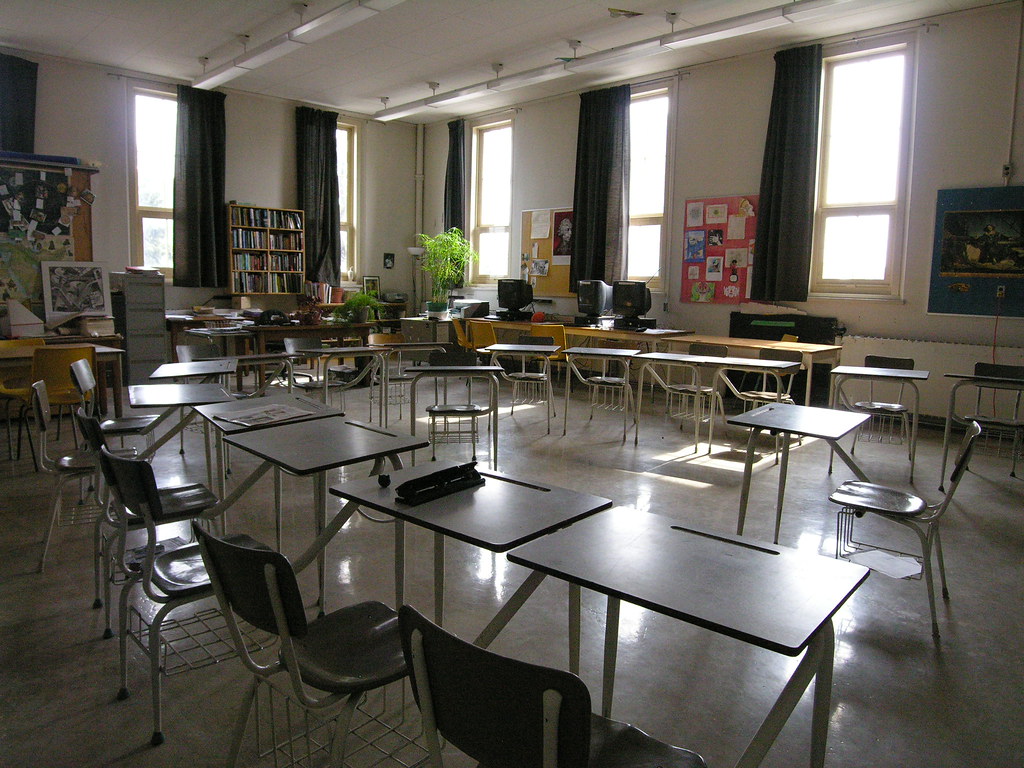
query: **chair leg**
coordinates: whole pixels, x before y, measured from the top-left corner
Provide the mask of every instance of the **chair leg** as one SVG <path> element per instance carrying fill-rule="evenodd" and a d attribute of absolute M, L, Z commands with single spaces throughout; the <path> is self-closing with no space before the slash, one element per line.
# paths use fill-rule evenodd
<path fill-rule="evenodd" d="M 160 663 L 161 631 L 164 618 L 172 610 L 173 604 L 167 604 L 158 611 L 150 624 L 148 636 L 148 649 L 150 664 L 151 688 L 154 728 L 150 742 L 152 746 L 157 746 L 163 743 L 165 739 L 162 730 L 162 714 L 161 703 L 162 673 Z"/>
<path fill-rule="evenodd" d="M 243 699 L 241 708 L 237 717 L 232 734 L 232 739 L 226 764 L 230 768 L 235 768 L 238 763 L 238 757 L 245 732 L 259 688 L 260 682 L 259 678 L 253 677 Z"/>
<path fill-rule="evenodd" d="M 931 543 L 930 538 L 925 533 L 915 526 L 912 526 L 919 537 L 922 549 L 924 573 L 928 594 L 930 612 L 932 624 L 932 631 L 933 637 L 937 638 L 940 636 L 937 619 L 931 559 Z"/>
<path fill-rule="evenodd" d="M 37 571 L 42 574 L 45 566 L 45 562 L 53 530 L 61 510 L 62 502 L 63 486 L 67 476 L 59 477 L 51 499 L 51 508 L 52 510 L 49 523 L 44 534 L 42 551 Z"/>
<path fill-rule="evenodd" d="M 130 695 L 127 683 L 127 646 L 128 624 L 128 603 L 131 590 L 138 580 L 134 578 L 130 578 L 123 584 L 119 598 L 119 643 L 121 686 L 116 696 L 117 700 L 126 700 Z"/>
<path fill-rule="evenodd" d="M 95 609 L 102 607 L 103 601 L 100 596 L 101 564 L 104 550 L 102 533 L 101 531 L 103 524 L 104 515 L 102 514 L 97 519 L 95 523 L 93 532 L 94 598 L 92 608 Z"/>
<path fill-rule="evenodd" d="M 347 698 L 343 707 L 338 716 L 334 735 L 332 739 L 330 765 L 342 768 L 347 738 L 352 715 L 359 700 L 363 697 L 363 692 L 357 692 L 352 694 Z"/>
<path fill-rule="evenodd" d="M 945 600 L 949 600 L 950 597 L 947 585 L 941 541 L 940 531 L 937 522 L 932 524 L 933 528 L 930 532 L 933 539 L 933 543 L 939 567 L 940 578 L 942 589 L 942 595 Z"/>

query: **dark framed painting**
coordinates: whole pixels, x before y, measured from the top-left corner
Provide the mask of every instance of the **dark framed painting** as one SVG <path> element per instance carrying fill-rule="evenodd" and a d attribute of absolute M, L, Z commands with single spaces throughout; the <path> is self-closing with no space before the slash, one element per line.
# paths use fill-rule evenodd
<path fill-rule="evenodd" d="M 929 312 L 941 314 L 1024 316 L 1024 186 L 939 190 L 937 196 L 931 280 L 929 288 Z"/>
<path fill-rule="evenodd" d="M 362 278 L 363 288 L 363 292 L 372 296 L 379 298 L 380 292 L 380 276 L 365 276 Z"/>

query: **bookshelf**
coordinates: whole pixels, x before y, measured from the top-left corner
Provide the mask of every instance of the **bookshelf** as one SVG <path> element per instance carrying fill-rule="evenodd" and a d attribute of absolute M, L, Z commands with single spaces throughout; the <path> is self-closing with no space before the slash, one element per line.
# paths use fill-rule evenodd
<path fill-rule="evenodd" d="M 248 205 L 228 204 L 229 251 L 231 280 L 231 292 L 237 294 L 298 294 L 303 292 L 305 264 L 304 235 L 304 212 L 300 210 L 268 208 Z"/>

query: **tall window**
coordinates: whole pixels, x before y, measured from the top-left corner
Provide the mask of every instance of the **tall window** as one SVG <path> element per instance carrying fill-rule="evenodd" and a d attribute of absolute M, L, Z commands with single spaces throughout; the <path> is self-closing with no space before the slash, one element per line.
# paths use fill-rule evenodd
<path fill-rule="evenodd" d="M 908 43 L 855 53 L 838 52 L 823 61 L 823 108 L 811 283 L 812 293 L 887 297 L 899 296 L 904 232 L 904 207 L 908 157 L 913 60 Z"/>
<path fill-rule="evenodd" d="M 660 274 L 662 252 L 668 142 L 669 95 L 665 87 L 632 94 L 630 112 L 629 224 L 628 233 L 628 279 L 648 281 Z"/>
<path fill-rule="evenodd" d="M 175 94 L 150 90 L 134 89 L 131 102 L 132 118 L 129 123 L 133 165 L 132 184 L 132 264 L 160 268 L 168 277 L 173 269 L 173 191 L 176 141 L 177 105 Z"/>
<path fill-rule="evenodd" d="M 473 128 L 473 183 L 471 213 L 472 228 L 471 241 L 480 258 L 473 268 L 473 280 L 478 281 L 490 281 L 509 275 L 512 168 L 512 121 L 503 121 Z"/>
<path fill-rule="evenodd" d="M 356 218 L 356 150 L 357 133 L 354 125 L 339 123 L 336 135 L 340 222 L 341 237 L 340 268 L 341 275 L 347 273 L 350 269 L 357 271 L 355 222 Z"/>

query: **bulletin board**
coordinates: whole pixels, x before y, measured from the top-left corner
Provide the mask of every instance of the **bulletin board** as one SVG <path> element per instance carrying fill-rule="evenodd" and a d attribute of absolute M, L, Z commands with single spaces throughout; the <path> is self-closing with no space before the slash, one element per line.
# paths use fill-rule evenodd
<path fill-rule="evenodd" d="M 929 313 L 941 314 L 1024 317 L 1024 185 L 999 187 L 937 190 L 934 244 L 929 290 Z"/>
<path fill-rule="evenodd" d="M 749 300 L 756 231 L 757 195 L 738 195 L 687 200 L 685 209 L 684 246 L 680 300 L 685 303 L 738 303 Z"/>
<path fill-rule="evenodd" d="M 533 285 L 535 297 L 567 297 L 573 295 L 569 289 L 571 243 L 573 235 L 573 208 L 523 210 L 522 219 L 521 277 Z"/>

